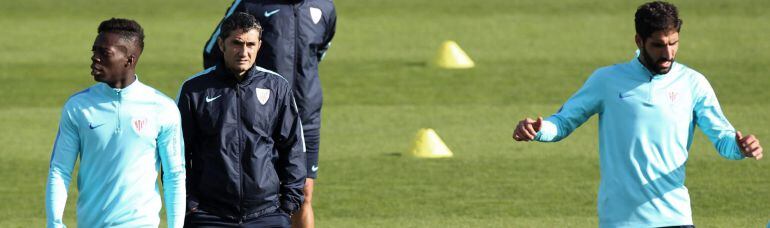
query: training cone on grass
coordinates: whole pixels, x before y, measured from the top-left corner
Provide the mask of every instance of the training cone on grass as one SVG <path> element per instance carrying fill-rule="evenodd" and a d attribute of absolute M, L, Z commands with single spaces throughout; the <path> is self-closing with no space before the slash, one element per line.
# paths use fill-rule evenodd
<path fill-rule="evenodd" d="M 446 158 L 454 156 L 452 153 L 433 129 L 428 128 L 424 128 L 419 130 L 413 143 L 410 149 L 406 154 L 414 157 L 423 158 Z"/>
<path fill-rule="evenodd" d="M 466 69 L 474 67 L 475 65 L 468 55 L 462 50 L 456 42 L 449 40 L 442 43 L 441 47 L 440 47 L 433 63 L 435 66 L 448 69 Z"/>

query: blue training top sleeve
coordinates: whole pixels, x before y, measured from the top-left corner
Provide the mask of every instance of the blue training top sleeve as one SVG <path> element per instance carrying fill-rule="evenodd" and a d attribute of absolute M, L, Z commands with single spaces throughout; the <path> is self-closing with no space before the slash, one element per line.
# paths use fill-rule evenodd
<path fill-rule="evenodd" d="M 735 138 L 736 131 L 727 119 L 722 111 L 719 103 L 713 89 L 706 79 L 701 74 L 696 79 L 694 94 L 696 100 L 694 110 L 695 121 L 697 125 L 709 139 L 713 144 L 720 155 L 728 159 L 735 160 L 743 159 L 744 157 L 741 153 Z"/>
<path fill-rule="evenodd" d="M 594 73 L 574 95 L 560 108 L 558 112 L 544 120 L 540 130 L 536 135 L 535 140 L 543 142 L 556 142 L 566 137 L 586 121 L 593 115 L 599 112 L 600 108 L 600 95 L 602 87 L 596 73 Z"/>
<path fill-rule="evenodd" d="M 47 227 L 66 227 L 63 223 L 63 214 L 67 199 L 67 194 L 72 174 L 80 149 L 80 141 L 78 132 L 78 128 L 69 112 L 66 103 L 61 115 L 58 132 L 55 140 L 49 167 L 49 171 L 46 188 L 46 203 Z"/>
<path fill-rule="evenodd" d="M 184 156 L 182 152 L 183 144 L 180 115 L 179 111 L 176 106 L 171 103 L 164 108 L 164 112 L 161 116 L 163 123 L 157 139 L 157 148 L 159 156 L 161 160 L 163 172 L 163 187 L 167 217 L 168 227 L 183 227 L 186 208 L 185 199 L 186 197 Z"/>

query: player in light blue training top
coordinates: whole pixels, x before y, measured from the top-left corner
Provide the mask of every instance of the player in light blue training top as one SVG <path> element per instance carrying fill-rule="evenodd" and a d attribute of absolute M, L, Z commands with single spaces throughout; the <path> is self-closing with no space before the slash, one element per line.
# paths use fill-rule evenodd
<path fill-rule="evenodd" d="M 599 149 L 601 173 L 598 201 L 599 227 L 693 227 L 688 190 L 684 185 L 685 167 L 695 127 L 700 128 L 715 146 L 719 154 L 728 159 L 738 160 L 747 157 L 762 158 L 762 147 L 753 135 L 744 136 L 729 123 L 722 111 L 712 88 L 702 74 L 674 61 L 678 46 L 681 23 L 675 5 L 663 2 L 652 2 L 640 6 L 636 13 L 636 42 L 641 54 L 629 62 L 601 68 L 594 72 L 581 88 L 562 107 L 557 113 L 544 120 L 540 118 L 533 120 L 528 118 L 520 121 L 513 135 L 516 141 L 528 141 L 555 142 L 564 138 L 595 114 L 599 114 Z"/>
<path fill-rule="evenodd" d="M 71 96 L 64 105 L 50 163 L 46 194 L 47 227 L 64 227 L 62 218 L 67 199 L 67 193 L 76 160 L 80 159 L 77 183 L 79 194 L 77 202 L 77 221 L 79 227 L 158 227 L 160 219 L 161 200 L 157 179 L 161 166 L 163 171 L 163 188 L 167 215 L 168 227 L 182 227 L 185 209 L 185 173 L 179 112 L 175 102 L 158 91 L 139 82 L 134 72 L 138 60 L 143 48 L 143 31 L 139 24 L 132 20 L 114 18 L 101 23 L 93 46 L 91 73 L 99 83 Z"/>

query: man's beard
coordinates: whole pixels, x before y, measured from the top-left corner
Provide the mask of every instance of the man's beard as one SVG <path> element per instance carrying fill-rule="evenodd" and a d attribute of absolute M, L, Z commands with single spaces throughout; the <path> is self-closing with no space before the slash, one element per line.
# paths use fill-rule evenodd
<path fill-rule="evenodd" d="M 666 59 L 662 58 L 658 60 L 659 61 L 652 63 L 652 59 L 646 51 L 646 47 L 645 49 L 644 47 L 640 49 L 641 55 L 644 59 L 644 66 L 655 75 L 665 74 L 669 72 L 673 66 L 674 59 Z M 668 68 L 664 68 L 660 67 L 659 63 L 661 63 L 665 62 L 670 60 L 671 64 Z"/>

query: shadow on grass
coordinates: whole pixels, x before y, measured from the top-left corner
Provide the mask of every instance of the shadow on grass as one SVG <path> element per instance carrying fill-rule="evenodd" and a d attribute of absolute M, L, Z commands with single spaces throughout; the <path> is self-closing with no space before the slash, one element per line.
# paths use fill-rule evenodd
<path fill-rule="evenodd" d="M 386 156 L 393 157 L 401 157 L 402 155 L 402 153 L 398 152 L 389 152 L 391 153 L 387 153 L 383 154 Z"/>
<path fill-rule="evenodd" d="M 426 67 L 428 66 L 427 62 L 423 61 L 405 61 L 404 64 L 405 66 L 410 67 Z"/>

